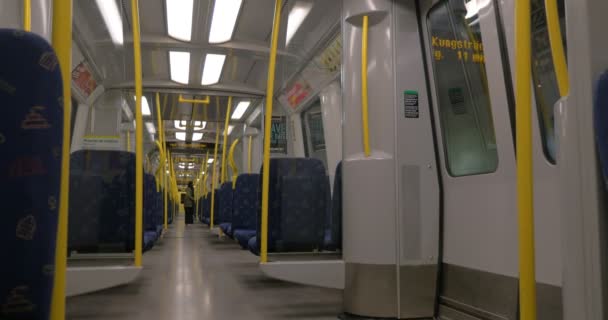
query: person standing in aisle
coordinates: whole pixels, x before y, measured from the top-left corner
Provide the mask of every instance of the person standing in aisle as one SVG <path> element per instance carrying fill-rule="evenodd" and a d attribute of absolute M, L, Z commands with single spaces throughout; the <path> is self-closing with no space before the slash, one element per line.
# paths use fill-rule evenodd
<path fill-rule="evenodd" d="M 188 186 L 186 189 L 185 197 L 184 201 L 185 217 L 185 221 L 186 225 L 191 224 L 193 223 L 194 219 L 194 193 L 193 184 L 192 182 L 188 182 Z"/>

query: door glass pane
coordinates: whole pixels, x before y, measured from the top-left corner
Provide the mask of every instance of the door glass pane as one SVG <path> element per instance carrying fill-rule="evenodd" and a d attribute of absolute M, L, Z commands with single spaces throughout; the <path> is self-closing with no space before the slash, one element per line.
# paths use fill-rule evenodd
<path fill-rule="evenodd" d="M 555 104 L 560 98 L 548 33 L 544 2 L 544 0 L 531 0 L 532 14 L 532 68 L 536 102 L 544 152 L 547 158 L 551 163 L 555 163 L 555 147 L 554 114 L 553 109 Z M 563 43 L 566 47 L 565 16 L 564 1 L 557 0 L 561 27 Z"/>
<path fill-rule="evenodd" d="M 320 102 L 318 101 L 308 109 L 302 113 L 303 131 L 306 152 L 306 156 L 308 157 L 320 159 L 324 163 L 327 169 L 327 156 L 322 115 Z"/>
<path fill-rule="evenodd" d="M 438 99 L 438 106 L 445 149 L 448 172 L 453 176 L 473 175 L 494 172 L 498 165 L 498 158 L 485 65 L 484 50 L 477 11 L 476 1 L 450 0 L 441 2 L 431 10 L 428 16 L 428 26 L 430 34 L 433 59 L 434 79 L 436 84 Z"/>

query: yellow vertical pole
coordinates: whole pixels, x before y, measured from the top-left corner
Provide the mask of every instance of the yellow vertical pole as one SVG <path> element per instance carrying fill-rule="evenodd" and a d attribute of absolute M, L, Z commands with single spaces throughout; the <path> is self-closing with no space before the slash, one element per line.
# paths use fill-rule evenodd
<path fill-rule="evenodd" d="M 275 2 L 273 27 L 270 52 L 269 60 L 268 75 L 266 91 L 266 109 L 264 127 L 263 170 L 262 183 L 262 207 L 261 230 L 261 249 L 260 255 L 261 263 L 266 263 L 268 260 L 268 219 L 269 197 L 270 145 L 271 124 L 273 108 L 274 86 L 276 63 L 276 58 L 281 16 L 282 0 L 276 0 Z"/>
<path fill-rule="evenodd" d="M 565 53 L 562 39 L 562 35 L 559 20 L 559 16 L 557 2 L 556 0 L 545 0 L 545 5 L 549 38 L 553 58 L 553 62 L 555 71 L 560 94 L 561 98 L 567 96 L 569 92 L 569 78 Z"/>
<path fill-rule="evenodd" d="M 226 151 L 228 140 L 228 130 L 231 113 L 232 98 L 231 95 L 228 99 L 228 103 L 227 107 L 224 127 L 223 136 L 222 156 L 221 169 L 221 173 L 220 177 L 221 179 L 221 183 L 220 185 L 224 183 L 226 180 Z"/>
<path fill-rule="evenodd" d="M 212 184 L 211 197 L 212 195 L 211 201 L 210 224 L 210 228 L 214 228 L 214 216 L 215 202 L 216 176 L 216 172 L 217 158 L 219 139 L 219 126 L 216 121 L 216 134 L 215 143 L 214 156 L 212 168 Z M 216 114 L 219 114 L 219 96 L 216 100 Z"/>
<path fill-rule="evenodd" d="M 63 124 L 61 156 L 60 196 L 55 258 L 55 274 L 52 295 L 51 320 L 65 320 L 65 298 L 67 258 L 69 192 L 70 152 L 71 113 L 71 74 L 72 34 L 72 0 L 55 0 L 53 8 L 53 23 L 52 42 L 61 68 L 63 87 Z"/>
<path fill-rule="evenodd" d="M 206 183 L 208 175 L 208 165 L 209 155 L 209 151 L 208 149 L 206 155 L 205 159 L 204 166 L 205 169 L 203 175 L 203 193 L 206 197 L 207 193 L 207 187 Z"/>
<path fill-rule="evenodd" d="M 126 134 L 127 146 L 127 151 L 130 152 L 131 152 L 131 143 L 130 130 L 127 130 Z"/>
<path fill-rule="evenodd" d="M 363 17 L 362 33 L 361 62 L 361 82 L 362 90 L 361 88 L 362 110 L 362 129 L 364 152 L 365 156 L 368 157 L 371 155 L 369 137 L 369 129 L 368 106 L 368 82 L 367 71 L 368 49 L 368 36 L 369 20 L 367 15 Z"/>
<path fill-rule="evenodd" d="M 31 0 L 24 0 L 23 5 L 23 26 L 25 31 L 30 32 L 31 30 Z"/>
<path fill-rule="evenodd" d="M 252 136 L 249 136 L 248 143 L 248 173 L 251 174 L 251 170 L 252 154 Z"/>
<path fill-rule="evenodd" d="M 536 320 L 536 291 L 535 268 L 534 222 L 533 203 L 533 180 L 532 135 L 531 81 L 531 8 L 529 0 L 516 0 L 516 49 L 516 123 L 517 171 L 518 219 L 520 284 L 519 282 L 520 316 L 520 320 Z"/>
<path fill-rule="evenodd" d="M 168 226 L 167 195 L 166 187 L 167 185 L 167 178 L 165 166 L 166 158 L 166 154 L 164 136 L 164 132 L 162 116 L 160 105 L 160 97 L 159 93 L 156 93 L 156 99 L 158 123 L 158 135 L 160 142 L 161 160 L 161 165 L 162 175 L 161 181 L 163 186 L 164 200 L 164 230 L 167 230 Z M 164 105 L 166 105 L 167 96 L 165 96 Z"/>
<path fill-rule="evenodd" d="M 142 74 L 141 55 L 140 32 L 139 13 L 138 0 L 131 0 L 133 41 L 134 53 L 134 72 L 136 100 L 136 163 L 136 198 L 135 204 L 136 208 L 135 217 L 135 267 L 142 267 L 142 251 L 143 217 L 143 163 L 144 159 L 143 150 L 143 123 L 141 105 L 142 107 Z"/>

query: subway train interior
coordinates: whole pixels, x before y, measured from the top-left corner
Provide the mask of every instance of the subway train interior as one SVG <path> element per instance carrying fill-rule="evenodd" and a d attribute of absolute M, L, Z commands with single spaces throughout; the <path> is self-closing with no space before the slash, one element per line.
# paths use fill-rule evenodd
<path fill-rule="evenodd" d="M 0 236 L 0 320 L 176 319 L 311 319 L 572 320 L 608 320 L 608 41 L 608 0 L 0 0 L 0 199 L 4 202 Z"/>

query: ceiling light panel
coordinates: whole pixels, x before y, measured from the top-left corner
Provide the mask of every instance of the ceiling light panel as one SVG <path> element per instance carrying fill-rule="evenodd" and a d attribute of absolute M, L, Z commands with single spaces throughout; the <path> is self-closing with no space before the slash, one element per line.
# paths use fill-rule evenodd
<path fill-rule="evenodd" d="M 124 44 L 123 31 L 123 26 L 122 17 L 119 9 L 115 0 L 96 0 L 97 5 L 100 11 L 113 43 L 120 46 Z"/>
<path fill-rule="evenodd" d="M 142 115 L 146 116 L 150 116 L 151 115 L 150 106 L 149 106 L 147 98 L 144 96 L 142 96 L 142 104 L 141 108 L 142 112 Z M 136 101 L 136 96 L 134 96 L 134 100 Z"/>
<path fill-rule="evenodd" d="M 183 84 L 189 84 L 190 59 L 190 52 L 170 51 L 169 53 L 171 80 Z"/>
<path fill-rule="evenodd" d="M 174 127 L 177 129 L 182 130 L 186 130 L 187 122 L 188 121 L 182 120 L 175 120 L 174 123 Z"/>
<path fill-rule="evenodd" d="M 151 134 L 155 134 L 156 132 L 154 124 L 150 122 L 146 122 L 145 124 L 148 132 Z"/>
<path fill-rule="evenodd" d="M 193 12 L 194 0 L 166 0 L 167 28 L 169 36 L 182 41 L 191 41 L 193 20 Z M 97 0 L 100 1 L 107 1 L 105 0 Z"/>
<path fill-rule="evenodd" d="M 229 41 L 232 37 L 236 24 L 242 2 L 242 0 L 216 0 L 214 7 L 211 26 L 209 36 L 209 43 L 220 43 Z"/>
<path fill-rule="evenodd" d="M 192 141 L 200 141 L 203 137 L 203 133 L 193 133 Z"/>
<path fill-rule="evenodd" d="M 298 1 L 292 8 L 289 14 L 288 19 L 286 35 L 286 45 L 288 45 L 293 37 L 300 27 L 303 22 L 311 11 L 313 4 L 309 2 L 303 1 Z"/>
<path fill-rule="evenodd" d="M 239 102 L 233 114 L 232 113 L 231 119 L 238 120 L 242 118 L 244 114 L 247 110 L 251 103 L 250 101 L 242 101 L 240 102 Z"/>
<path fill-rule="evenodd" d="M 219 82 L 224 64 L 226 59 L 226 55 L 220 54 L 207 54 L 205 60 L 203 69 L 202 80 L 201 85 L 210 85 L 215 84 Z"/>
<path fill-rule="evenodd" d="M 186 132 L 176 132 L 175 135 L 176 139 L 181 141 L 185 141 L 186 139 Z"/>

